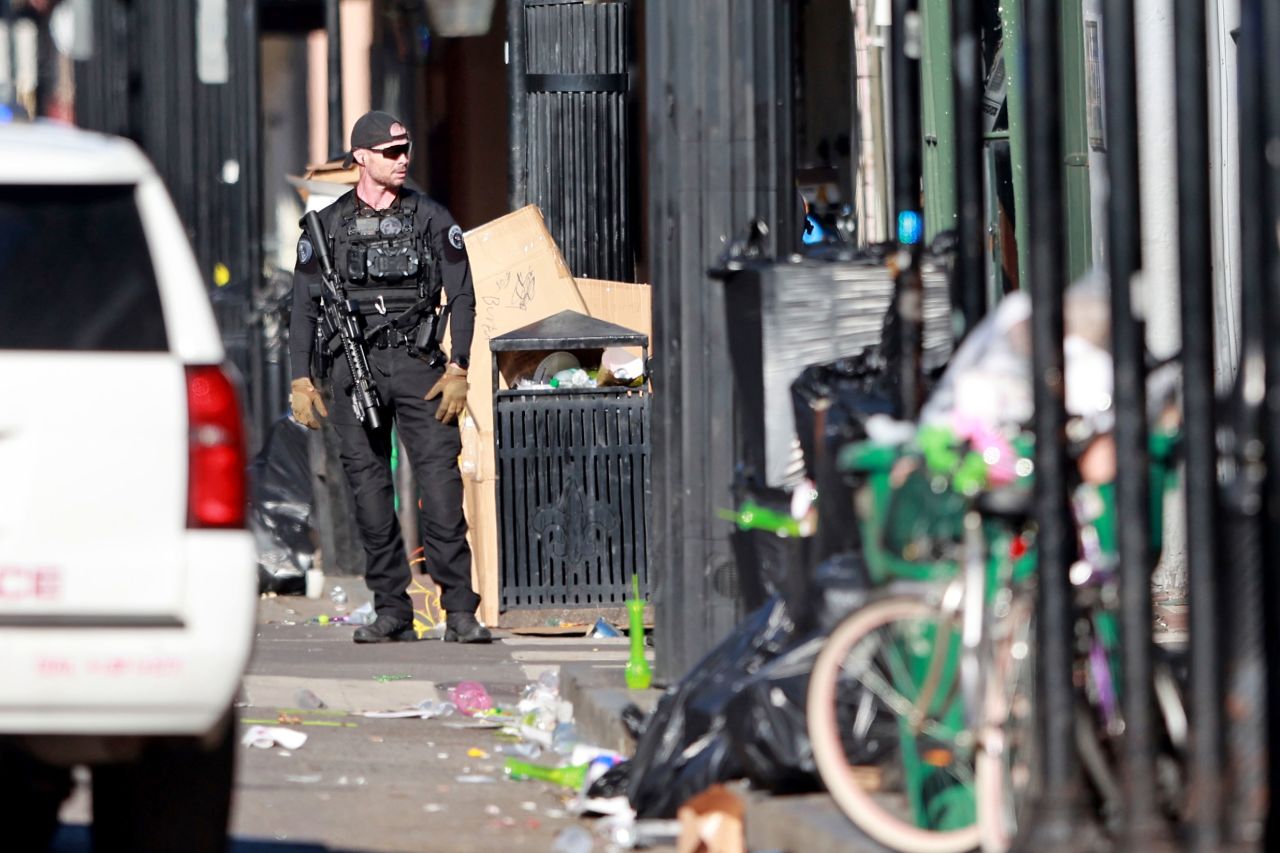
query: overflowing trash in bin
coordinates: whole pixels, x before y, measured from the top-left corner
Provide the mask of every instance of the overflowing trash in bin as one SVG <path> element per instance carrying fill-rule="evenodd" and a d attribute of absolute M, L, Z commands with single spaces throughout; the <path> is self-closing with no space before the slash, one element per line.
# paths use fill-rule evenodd
<path fill-rule="evenodd" d="M 529 375 L 516 378 L 512 387 L 520 391 L 606 387 L 640 387 L 645 380 L 645 369 L 643 359 L 622 347 L 608 347 L 603 350 L 599 365 L 584 367 L 575 353 L 563 351 L 552 352 L 540 361 Z"/>

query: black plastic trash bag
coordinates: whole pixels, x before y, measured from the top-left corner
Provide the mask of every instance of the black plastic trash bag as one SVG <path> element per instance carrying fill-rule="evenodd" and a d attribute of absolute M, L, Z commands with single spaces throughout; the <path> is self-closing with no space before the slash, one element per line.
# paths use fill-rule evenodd
<path fill-rule="evenodd" d="M 798 645 L 766 664 L 742 682 L 741 688 L 730 697 L 725 708 L 726 736 L 735 762 L 741 769 L 741 774 L 755 785 L 777 793 L 798 793 L 820 789 L 806 725 L 807 692 L 810 672 L 825 639 L 823 634 L 813 634 Z"/>
<path fill-rule="evenodd" d="M 589 787 L 587 793 L 588 798 L 595 799 L 610 799 L 621 796 L 626 796 L 629 779 L 629 770 L 627 762 L 622 762 L 611 767 L 595 780 Z"/>
<path fill-rule="evenodd" d="M 637 745 L 635 756 L 629 763 L 630 775 L 627 795 L 639 818 L 673 818 L 680 805 L 712 784 L 743 776 L 744 769 L 731 752 L 725 728 L 727 704 L 749 674 L 784 651 L 793 636 L 794 626 L 781 599 L 776 598 L 748 616 L 724 641 L 693 667 L 689 674 L 662 697 Z"/>
<path fill-rule="evenodd" d="M 635 756 L 625 767 L 628 797 L 639 818 L 672 818 L 680 805 L 712 784 L 745 777 L 758 787 L 780 794 L 820 789 L 806 728 L 805 703 L 809 672 L 825 638 L 838 621 L 862 603 L 867 590 L 866 573 L 860 559 L 848 554 L 819 566 L 814 578 L 813 605 L 803 617 L 816 627 L 802 632 L 782 598 L 775 597 L 750 615 L 661 699 L 638 740 Z"/>
<path fill-rule="evenodd" d="M 859 551 L 860 543 L 857 524 L 853 522 L 853 490 L 836 465 L 838 454 L 849 443 L 866 439 L 866 420 L 876 414 L 896 417 L 900 410 L 895 373 L 883 357 L 879 347 L 870 347 L 856 356 L 806 368 L 790 387 L 798 439 L 804 456 L 807 476 L 815 485 L 819 494 L 817 527 L 813 556 L 818 561 L 835 554 Z"/>
<path fill-rule="evenodd" d="M 305 573 L 313 564 L 316 546 L 311 521 L 313 494 L 309 458 L 307 429 L 286 415 L 274 422 L 261 449 L 249 465 L 250 521 L 258 549 L 259 591 L 286 594 L 300 594 L 305 591 Z"/>

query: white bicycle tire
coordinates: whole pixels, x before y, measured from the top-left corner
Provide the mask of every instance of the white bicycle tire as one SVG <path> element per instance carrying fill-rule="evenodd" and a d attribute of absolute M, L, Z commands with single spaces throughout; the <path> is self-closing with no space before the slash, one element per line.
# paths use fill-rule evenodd
<path fill-rule="evenodd" d="M 836 693 L 841 665 L 852 648 L 869 632 L 896 621 L 938 618 L 939 609 L 919 599 L 898 597 L 873 601 L 848 617 L 835 629 L 815 661 L 807 694 L 807 726 L 818 771 L 834 800 L 851 821 L 875 841 L 903 853 L 961 853 L 977 848 L 980 836 L 978 823 L 960 829 L 940 831 L 921 828 L 894 816 L 862 788 L 849 764 L 841 741 L 836 710 Z"/>
<path fill-rule="evenodd" d="M 1005 750 L 1010 748 L 1005 734 L 1011 716 L 1010 697 L 1005 695 L 1006 682 L 1000 676 L 1007 675 L 1005 668 L 1020 666 L 1013 655 L 1012 644 L 993 644 L 991 651 L 1000 658 L 991 660 L 985 694 L 984 717 L 980 724 L 979 748 L 975 758 L 975 786 L 981 846 L 984 853 L 1005 853 L 1013 847 L 1017 830 L 1018 807 L 1009 801 L 1015 790 L 1007 774 Z M 1016 598 L 1007 620 L 1034 619 L 1034 600 L 1028 597 Z M 1029 669 L 1024 671 L 1031 690 L 1035 690 L 1034 658 L 1028 660 Z M 1030 645 L 1034 637 L 1034 621 L 1030 621 L 1027 632 L 1021 641 Z M 1025 791 L 1022 796 L 1031 797 L 1030 791 Z"/>

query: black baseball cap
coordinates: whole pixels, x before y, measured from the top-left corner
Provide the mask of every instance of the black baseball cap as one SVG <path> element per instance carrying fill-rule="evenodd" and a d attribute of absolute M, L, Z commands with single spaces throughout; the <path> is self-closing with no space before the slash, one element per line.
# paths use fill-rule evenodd
<path fill-rule="evenodd" d="M 383 111 L 369 111 L 355 122 L 351 134 L 351 148 L 344 160 L 344 168 L 350 168 L 354 161 L 353 151 L 360 148 L 373 149 L 389 143 L 409 141 L 407 129 L 399 119 Z"/>

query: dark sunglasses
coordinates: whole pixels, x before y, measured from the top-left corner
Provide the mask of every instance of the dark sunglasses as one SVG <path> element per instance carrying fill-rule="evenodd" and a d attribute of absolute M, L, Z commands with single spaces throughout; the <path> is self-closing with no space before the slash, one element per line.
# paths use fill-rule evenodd
<path fill-rule="evenodd" d="M 401 155 L 410 156 L 412 149 L 412 143 L 405 143 L 381 149 L 371 149 L 374 153 L 379 154 L 386 159 L 391 160 L 397 160 Z"/>

